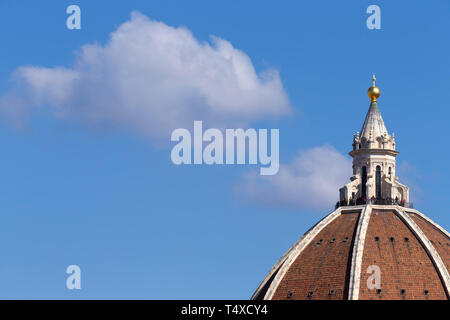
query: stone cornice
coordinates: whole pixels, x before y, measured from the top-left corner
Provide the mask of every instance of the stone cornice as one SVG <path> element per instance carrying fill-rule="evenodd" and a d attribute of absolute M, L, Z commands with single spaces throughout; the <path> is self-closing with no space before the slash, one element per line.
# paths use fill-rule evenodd
<path fill-rule="evenodd" d="M 379 148 L 375 149 L 361 149 L 353 150 L 350 152 L 349 153 L 350 156 L 354 157 L 357 155 L 362 154 L 367 155 L 365 154 L 382 155 L 390 155 L 394 157 L 396 157 L 399 153 L 398 151 L 394 150 L 386 149 L 382 149 Z"/>

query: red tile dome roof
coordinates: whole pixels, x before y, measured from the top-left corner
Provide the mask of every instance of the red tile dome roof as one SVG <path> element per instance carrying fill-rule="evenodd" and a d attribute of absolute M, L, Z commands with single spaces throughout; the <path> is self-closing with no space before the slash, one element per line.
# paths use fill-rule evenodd
<path fill-rule="evenodd" d="M 253 295 L 251 299 L 271 299 L 275 300 L 296 299 L 317 299 L 321 300 L 336 299 L 373 299 L 377 300 L 390 299 L 449 299 L 450 281 L 449 275 L 450 265 L 450 234 L 417 210 L 397 206 L 375 205 L 365 205 L 338 208 L 315 225 L 277 262 Z M 375 268 L 379 271 L 378 283 L 374 280 Z"/>

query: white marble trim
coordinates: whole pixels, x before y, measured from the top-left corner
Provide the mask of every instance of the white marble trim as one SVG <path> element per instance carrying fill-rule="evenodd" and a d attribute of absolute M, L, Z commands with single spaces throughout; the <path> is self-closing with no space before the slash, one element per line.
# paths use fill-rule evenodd
<path fill-rule="evenodd" d="M 303 250 L 324 228 L 338 217 L 341 213 L 347 209 L 355 210 L 355 207 L 340 207 L 331 213 L 321 221 L 313 228 L 302 237 L 290 251 L 289 255 L 284 262 L 274 279 L 265 295 L 264 300 L 270 300 L 273 296 L 281 281 L 292 264 Z"/>
<path fill-rule="evenodd" d="M 450 277 L 447 269 L 445 265 L 440 256 L 430 241 L 423 232 L 420 228 L 414 221 L 401 207 L 397 207 L 394 211 L 404 222 L 415 235 L 422 245 L 427 252 L 436 268 L 442 280 L 448 297 L 450 297 Z M 414 213 L 419 213 L 416 209 Z"/>
<path fill-rule="evenodd" d="M 348 300 L 358 300 L 359 296 L 361 275 L 361 271 L 363 256 L 364 247 L 366 235 L 370 219 L 372 208 L 369 204 L 362 211 L 359 218 L 357 229 L 355 236 L 355 240 L 353 246 L 350 274 L 349 291 Z"/>

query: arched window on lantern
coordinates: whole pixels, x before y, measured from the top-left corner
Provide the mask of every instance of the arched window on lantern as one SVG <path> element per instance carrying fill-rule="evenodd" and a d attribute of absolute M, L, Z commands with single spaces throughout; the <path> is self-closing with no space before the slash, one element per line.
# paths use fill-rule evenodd
<path fill-rule="evenodd" d="M 381 167 L 378 165 L 376 168 L 376 197 L 377 199 L 381 199 Z"/>
<path fill-rule="evenodd" d="M 362 169 L 362 175 L 361 192 L 361 198 L 367 199 L 366 198 L 366 191 L 367 175 L 367 171 L 366 166 L 363 166 Z"/>

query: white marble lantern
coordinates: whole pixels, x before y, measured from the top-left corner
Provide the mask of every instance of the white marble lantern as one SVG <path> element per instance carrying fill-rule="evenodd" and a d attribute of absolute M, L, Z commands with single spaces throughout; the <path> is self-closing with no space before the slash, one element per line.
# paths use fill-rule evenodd
<path fill-rule="evenodd" d="M 379 88 L 375 86 L 375 76 L 373 82 L 373 86 L 369 88 L 368 93 L 371 100 L 370 106 L 360 133 L 358 132 L 354 135 L 353 142 L 353 150 L 349 153 L 353 160 L 353 174 L 350 182 L 340 189 L 340 201 L 346 203 L 350 203 L 351 201 L 368 202 L 376 200 L 381 203 L 384 201 L 397 201 L 400 203 L 409 203 L 409 188 L 398 182 L 398 178 L 396 175 L 396 157 L 399 153 L 396 148 L 395 136 L 388 133 L 378 107 L 377 100 L 380 94 Z"/>

